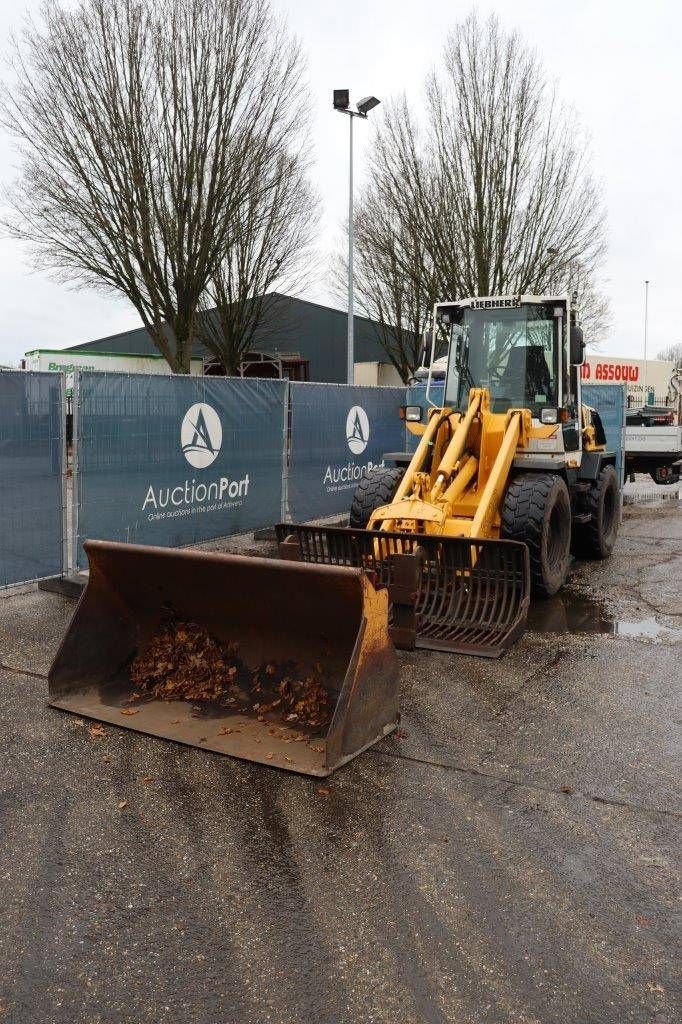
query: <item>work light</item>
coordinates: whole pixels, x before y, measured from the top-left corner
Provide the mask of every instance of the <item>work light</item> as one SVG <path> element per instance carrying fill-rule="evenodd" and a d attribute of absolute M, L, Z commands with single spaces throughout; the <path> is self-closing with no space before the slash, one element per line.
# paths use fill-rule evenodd
<path fill-rule="evenodd" d="M 379 99 L 373 96 L 369 96 L 364 98 L 357 103 L 357 109 L 361 114 L 365 115 L 372 109 L 379 105 L 380 101 Z"/>

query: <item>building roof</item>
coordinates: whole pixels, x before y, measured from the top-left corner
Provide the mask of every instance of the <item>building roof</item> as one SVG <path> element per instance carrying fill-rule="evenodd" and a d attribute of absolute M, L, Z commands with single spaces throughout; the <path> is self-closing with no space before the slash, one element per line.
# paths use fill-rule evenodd
<path fill-rule="evenodd" d="M 298 353 L 310 362 L 310 379 L 314 381 L 345 382 L 346 376 L 347 314 L 341 310 L 278 293 L 271 293 L 267 327 L 257 330 L 249 350 L 285 354 Z M 121 353 L 145 355 L 159 354 L 145 328 L 141 327 L 69 347 L 66 351 Z M 378 327 L 371 319 L 356 315 L 354 319 L 355 362 L 388 362 L 388 357 L 379 342 Z M 201 344 L 196 344 L 192 355 L 210 359 L 212 354 Z"/>

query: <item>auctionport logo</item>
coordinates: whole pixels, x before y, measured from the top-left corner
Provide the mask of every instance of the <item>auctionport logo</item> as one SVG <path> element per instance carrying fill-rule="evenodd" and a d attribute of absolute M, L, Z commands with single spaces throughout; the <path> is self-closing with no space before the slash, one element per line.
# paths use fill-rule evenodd
<path fill-rule="evenodd" d="M 359 406 L 353 406 L 349 411 L 346 422 L 346 437 L 349 449 L 353 454 L 358 455 L 362 453 L 366 448 L 369 440 L 370 429 L 369 424 L 369 419 L 364 409 Z"/>
<path fill-rule="evenodd" d="M 214 512 L 236 508 L 242 505 L 249 495 L 250 478 L 248 472 L 239 480 L 225 476 L 212 480 L 205 479 L 177 481 L 175 485 L 159 486 L 149 485 L 141 508 L 150 522 L 159 520 Z M 180 432 L 181 449 L 187 462 L 196 469 L 205 469 L 215 461 L 220 452 L 223 438 L 221 420 L 215 409 L 206 403 L 196 403 L 188 409 L 182 421 Z"/>
<path fill-rule="evenodd" d="M 181 444 L 183 453 L 188 463 L 194 468 L 203 469 L 211 465 L 219 454 L 222 442 L 222 427 L 220 419 L 214 408 L 205 403 L 197 403 L 190 407 L 184 416 L 181 427 Z"/>
<path fill-rule="evenodd" d="M 378 465 L 383 466 L 384 462 L 376 463 L 370 460 L 365 463 L 360 463 L 350 460 L 344 465 L 328 465 L 324 473 L 323 484 L 327 493 L 346 491 L 353 491 L 361 478 L 369 473 Z M 350 408 L 346 421 L 346 442 L 351 453 L 356 456 L 362 454 L 368 446 L 370 435 L 370 427 L 369 418 L 363 407 L 357 405 Z"/>

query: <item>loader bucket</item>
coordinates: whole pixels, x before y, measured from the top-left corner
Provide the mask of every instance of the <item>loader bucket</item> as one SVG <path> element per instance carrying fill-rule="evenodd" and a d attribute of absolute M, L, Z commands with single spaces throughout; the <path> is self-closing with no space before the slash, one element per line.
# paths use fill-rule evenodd
<path fill-rule="evenodd" d="M 96 541 L 84 544 L 90 567 L 89 580 L 48 676 L 50 705 L 73 713 L 194 746 L 315 776 L 325 776 L 397 727 L 397 657 L 388 636 L 388 599 L 385 591 L 376 590 L 362 569 L 343 566 L 315 566 L 278 560 Z M 250 673 L 237 691 L 241 697 L 194 702 L 183 699 L 162 699 L 147 692 L 135 698 L 131 675 L 136 659 L 144 659 L 171 622 L 186 623 L 210 636 L 218 651 L 238 643 L 238 655 Z M 305 723 L 294 706 L 264 707 L 244 690 L 271 664 L 296 664 L 301 678 L 307 671 L 320 673 L 326 698 L 323 720 Z"/>
<path fill-rule="evenodd" d="M 530 574 L 528 550 L 525 544 L 504 540 L 482 540 L 303 525 L 282 524 L 276 528 L 281 556 L 310 563 L 340 566 L 361 566 L 379 586 L 387 588 L 391 599 L 390 632 L 396 647 L 423 648 L 495 658 L 501 656 L 524 631 L 530 600 Z"/>

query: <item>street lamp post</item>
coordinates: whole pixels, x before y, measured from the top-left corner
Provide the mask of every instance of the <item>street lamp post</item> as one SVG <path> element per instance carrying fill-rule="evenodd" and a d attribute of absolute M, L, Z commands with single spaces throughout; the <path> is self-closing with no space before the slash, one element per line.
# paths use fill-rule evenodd
<path fill-rule="evenodd" d="M 354 286 L 353 263 L 354 241 L 353 191 L 353 120 L 356 116 L 367 120 L 368 112 L 379 104 L 380 100 L 373 96 L 366 97 L 358 102 L 356 111 L 350 109 L 349 90 L 333 90 L 333 103 L 334 109 L 349 116 L 349 216 L 348 239 L 348 315 L 347 338 L 347 383 L 354 384 Z"/>

